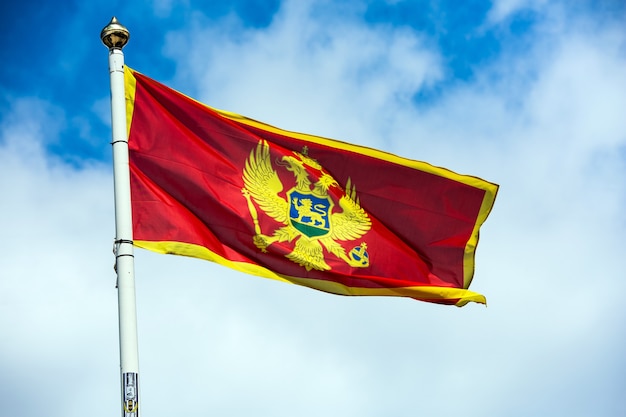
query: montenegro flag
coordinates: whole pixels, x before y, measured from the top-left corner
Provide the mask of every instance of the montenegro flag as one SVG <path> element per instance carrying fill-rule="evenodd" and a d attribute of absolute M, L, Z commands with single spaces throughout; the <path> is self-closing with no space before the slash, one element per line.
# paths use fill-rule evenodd
<path fill-rule="evenodd" d="M 334 294 L 357 295 L 404 296 L 424 301 L 461 306 L 471 301 L 485 303 L 485 296 L 468 290 L 474 274 L 474 256 L 480 229 L 492 207 L 499 187 L 476 177 L 460 175 L 445 169 L 373 149 L 315 136 L 285 131 L 236 114 L 211 108 L 126 67 L 125 72 L 134 245 L 157 252 L 206 259 L 243 272 L 309 287 Z"/>

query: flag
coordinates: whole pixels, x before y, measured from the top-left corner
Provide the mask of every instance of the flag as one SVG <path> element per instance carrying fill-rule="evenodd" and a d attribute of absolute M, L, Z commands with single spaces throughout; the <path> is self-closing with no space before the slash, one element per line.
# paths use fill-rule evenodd
<path fill-rule="evenodd" d="M 232 113 L 207 106 L 126 67 L 125 73 L 134 246 L 158 252 L 206 259 L 246 273 L 296 284 L 339 295 L 358 295 L 403 296 L 434 303 L 464 305 L 471 301 L 485 304 L 485 296 L 468 290 L 474 274 L 474 258 L 480 227 L 487 218 L 496 197 L 498 186 L 473 176 L 460 175 L 448 170 L 381 151 L 312 135 L 290 132 Z"/>

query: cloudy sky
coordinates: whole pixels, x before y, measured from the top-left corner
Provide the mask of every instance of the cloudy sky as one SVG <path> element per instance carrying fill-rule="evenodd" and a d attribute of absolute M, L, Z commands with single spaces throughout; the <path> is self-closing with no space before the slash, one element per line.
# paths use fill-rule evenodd
<path fill-rule="evenodd" d="M 626 291 L 626 7 L 622 0 L 576 1 L 514 0 L 430 1 L 424 0 L 338 1 L 294 0 L 48 2 L 3 2 L 2 65 L 0 69 L 0 260 L 0 406 L 2 414 L 16 416 L 110 416 L 120 412 L 116 289 L 112 250 L 114 231 L 107 52 L 98 35 L 114 14 L 132 33 L 124 52 L 127 65 L 215 107 L 231 110 L 283 128 L 370 146 L 488 180 L 501 186 L 493 212 L 482 229 L 472 289 L 487 296 L 488 306 L 449 307 L 396 298 L 342 297 L 237 273 L 208 262 L 136 250 L 136 265 L 142 407 L 144 416 L 472 416 L 626 416 L 626 308 L 621 298 Z"/>

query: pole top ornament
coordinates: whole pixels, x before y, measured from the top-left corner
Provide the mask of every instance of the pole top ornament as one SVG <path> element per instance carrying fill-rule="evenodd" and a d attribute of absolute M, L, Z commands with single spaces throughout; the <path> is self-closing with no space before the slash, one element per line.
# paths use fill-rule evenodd
<path fill-rule="evenodd" d="M 101 39 L 104 44 L 110 49 L 116 48 L 121 49 L 125 46 L 128 41 L 130 36 L 129 32 L 126 27 L 120 24 L 116 17 L 113 17 L 108 25 L 103 28 L 101 32 Z"/>

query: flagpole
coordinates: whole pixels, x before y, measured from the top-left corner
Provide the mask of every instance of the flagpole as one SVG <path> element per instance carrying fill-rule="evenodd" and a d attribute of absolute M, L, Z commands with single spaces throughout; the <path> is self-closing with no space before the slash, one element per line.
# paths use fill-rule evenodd
<path fill-rule="evenodd" d="M 128 144 L 124 82 L 124 56 L 122 50 L 129 38 L 129 31 L 113 17 L 109 24 L 102 29 L 101 40 L 109 50 L 109 66 L 111 90 L 112 135 L 116 238 L 114 250 L 116 259 L 115 266 L 117 277 L 119 324 L 120 363 L 122 406 L 122 417 L 139 417 L 139 412 L 137 318 L 136 313 L 132 220 Z"/>

